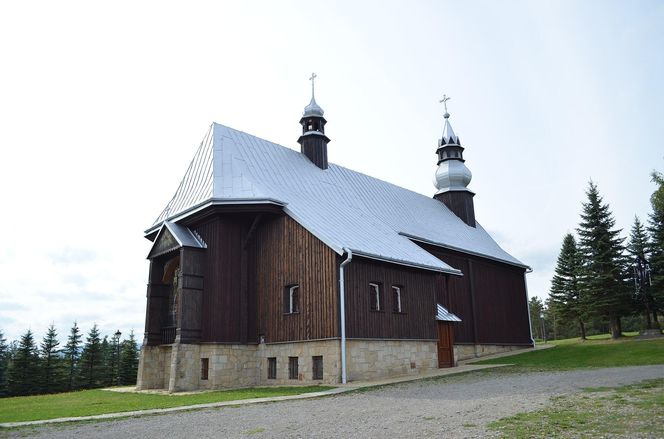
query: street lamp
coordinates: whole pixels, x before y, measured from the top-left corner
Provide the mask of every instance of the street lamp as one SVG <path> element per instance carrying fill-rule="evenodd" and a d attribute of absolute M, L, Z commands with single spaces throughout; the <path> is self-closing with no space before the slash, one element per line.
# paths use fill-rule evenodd
<path fill-rule="evenodd" d="M 118 329 L 115 334 L 116 353 L 115 366 L 115 371 L 116 385 L 120 385 L 120 379 L 119 375 L 120 375 L 119 369 L 120 357 L 120 338 L 122 334 Z"/>
<path fill-rule="evenodd" d="M 545 325 L 544 314 L 542 310 L 540 313 L 540 318 L 542 331 L 542 335 L 545 345 L 547 342 L 546 329 Z"/>

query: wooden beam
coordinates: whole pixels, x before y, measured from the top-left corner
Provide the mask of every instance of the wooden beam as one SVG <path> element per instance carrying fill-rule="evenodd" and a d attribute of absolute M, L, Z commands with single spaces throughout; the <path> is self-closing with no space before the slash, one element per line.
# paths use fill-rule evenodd
<path fill-rule="evenodd" d="M 256 229 L 263 215 L 264 214 L 257 214 L 246 236 L 242 246 L 243 250 L 246 249 L 248 243 Z"/>

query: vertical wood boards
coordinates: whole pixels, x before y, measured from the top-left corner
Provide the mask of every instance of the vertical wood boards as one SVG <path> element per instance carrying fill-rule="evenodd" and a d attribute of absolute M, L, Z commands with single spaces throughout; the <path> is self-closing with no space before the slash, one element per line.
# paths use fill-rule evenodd
<path fill-rule="evenodd" d="M 406 339 L 425 339 L 432 340 L 437 338 L 437 331 L 435 323 L 436 301 L 436 279 L 439 275 L 433 272 L 413 269 L 407 267 L 375 261 L 355 256 L 351 263 L 345 267 L 346 277 L 346 329 L 348 338 L 383 338 Z M 369 283 L 378 283 L 381 287 L 381 311 L 371 311 L 371 299 Z M 392 285 L 401 286 L 402 313 L 394 313 L 393 308 L 394 297 L 391 290 Z"/>

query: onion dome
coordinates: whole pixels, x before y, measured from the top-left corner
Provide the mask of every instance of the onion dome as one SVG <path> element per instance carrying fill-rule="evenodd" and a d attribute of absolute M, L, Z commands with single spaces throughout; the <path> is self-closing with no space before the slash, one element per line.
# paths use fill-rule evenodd
<path fill-rule="evenodd" d="M 313 93 L 313 89 L 312 91 L 312 97 L 310 103 L 304 108 L 303 117 L 308 117 L 312 116 L 319 117 L 323 117 L 324 113 L 323 109 L 316 103 Z"/>

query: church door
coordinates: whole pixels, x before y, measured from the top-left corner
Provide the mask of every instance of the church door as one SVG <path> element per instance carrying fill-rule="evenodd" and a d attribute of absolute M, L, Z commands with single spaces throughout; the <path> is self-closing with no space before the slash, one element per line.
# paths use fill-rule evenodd
<path fill-rule="evenodd" d="M 454 367 L 453 337 L 453 328 L 451 322 L 442 321 L 438 321 L 438 368 Z"/>

